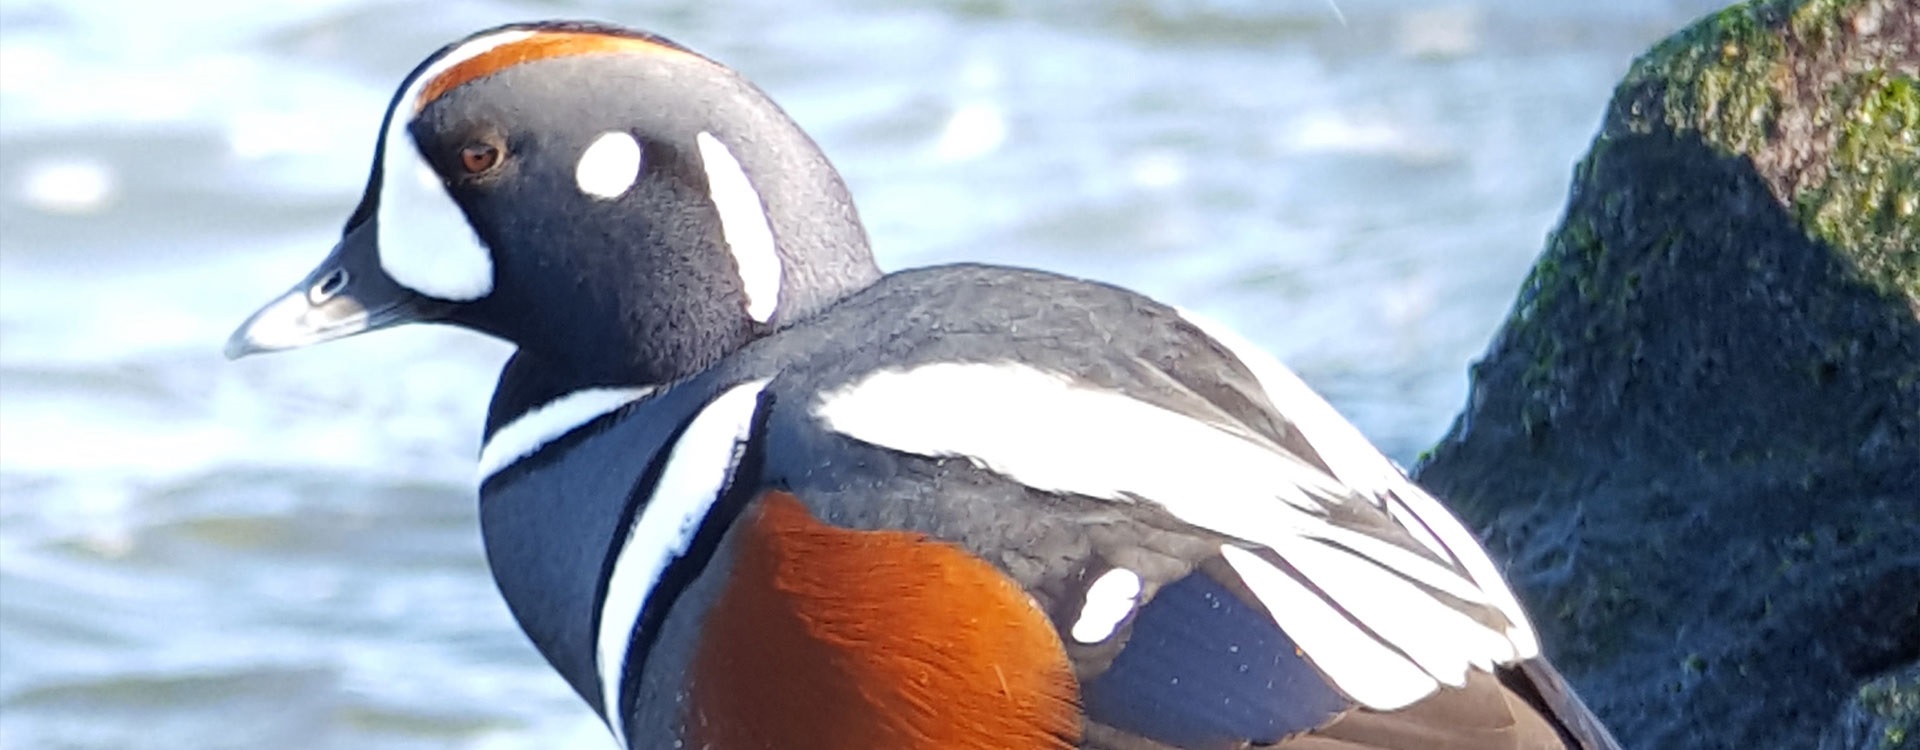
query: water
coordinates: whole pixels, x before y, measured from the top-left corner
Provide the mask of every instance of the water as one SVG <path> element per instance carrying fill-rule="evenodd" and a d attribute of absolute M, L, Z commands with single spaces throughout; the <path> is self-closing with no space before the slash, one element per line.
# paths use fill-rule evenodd
<path fill-rule="evenodd" d="M 409 329 L 228 365 L 218 351 L 232 325 L 319 260 L 360 191 L 377 122 L 398 78 L 436 46 L 487 24 L 534 17 L 598 17 L 654 28 L 748 72 L 809 128 L 846 173 L 888 268 L 967 258 L 1039 266 L 1123 283 L 1229 321 L 1281 355 L 1402 461 L 1438 437 L 1463 400 L 1466 364 L 1485 344 L 1563 202 L 1566 181 L 1618 76 L 1638 50 L 1705 10 L 1705 0 L 1624 0 L 1603 4 L 1486 0 L 1445 4 L 1318 0 L 822 1 L 725 0 L 656 7 L 598 2 L 36 2 L 0 0 L 0 590 L 0 748 L 605 748 L 604 732 L 522 640 L 490 586 L 478 542 L 470 480 L 480 418 L 503 347 L 456 331 Z"/>

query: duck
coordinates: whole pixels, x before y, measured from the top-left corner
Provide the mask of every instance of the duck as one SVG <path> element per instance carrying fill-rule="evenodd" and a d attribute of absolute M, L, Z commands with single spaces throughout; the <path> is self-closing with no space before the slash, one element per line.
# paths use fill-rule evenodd
<path fill-rule="evenodd" d="M 452 324 L 513 345 L 489 405 L 477 470 L 479 520 L 490 571 L 519 628 L 623 748 L 1165 749 L 1616 748 L 1615 740 L 1542 654 L 1540 637 L 1494 563 L 1469 530 L 1285 366 L 1221 324 L 1119 287 L 1038 270 L 964 263 L 881 273 L 848 187 L 816 142 L 742 74 L 657 34 L 589 21 L 542 21 L 489 28 L 438 49 L 403 78 L 383 117 L 366 190 L 331 252 L 305 279 L 246 319 L 226 344 L 229 358 L 302 347 L 407 323 Z"/>

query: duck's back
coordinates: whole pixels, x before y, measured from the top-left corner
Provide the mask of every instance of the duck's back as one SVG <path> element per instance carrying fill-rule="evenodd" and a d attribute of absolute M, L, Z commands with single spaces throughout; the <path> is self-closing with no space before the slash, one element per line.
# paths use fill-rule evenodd
<path fill-rule="evenodd" d="M 618 701 L 631 713 L 633 738 L 679 727 L 718 746 L 838 747 L 881 736 L 893 747 L 1227 748 L 1254 745 L 1311 748 L 1556 748 L 1570 745 L 1590 720 L 1576 704 L 1552 705 L 1521 665 L 1544 665 L 1523 615 L 1465 530 L 1284 370 L 1208 333 L 1204 323 L 1128 291 L 1037 272 L 973 265 L 900 272 L 637 406 L 593 438 L 592 462 L 632 445 L 629 527 L 674 514 L 675 467 L 699 464 L 701 435 L 743 436 L 710 459 L 727 478 L 647 597 Z"/>

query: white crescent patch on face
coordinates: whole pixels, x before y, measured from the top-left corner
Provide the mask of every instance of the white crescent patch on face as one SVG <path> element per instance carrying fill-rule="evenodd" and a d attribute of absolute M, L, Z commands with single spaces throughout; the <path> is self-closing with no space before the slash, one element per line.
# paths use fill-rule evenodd
<path fill-rule="evenodd" d="M 771 319 L 777 307 L 782 280 L 782 265 L 761 198 L 736 158 L 718 138 L 704 131 L 695 136 L 709 185 L 710 196 L 719 215 L 724 240 L 735 260 L 747 300 L 747 311 L 755 320 L 763 323 Z"/>
<path fill-rule="evenodd" d="M 424 87 L 454 66 L 500 46 L 533 36 L 529 30 L 511 30 L 474 39 L 448 52 L 416 76 L 392 106 L 383 138 L 382 175 L 376 218 L 380 268 L 400 285 L 429 297 L 452 301 L 470 301 L 489 295 L 494 284 L 492 256 L 448 191 L 445 182 L 422 155 L 409 131 L 415 105 Z"/>

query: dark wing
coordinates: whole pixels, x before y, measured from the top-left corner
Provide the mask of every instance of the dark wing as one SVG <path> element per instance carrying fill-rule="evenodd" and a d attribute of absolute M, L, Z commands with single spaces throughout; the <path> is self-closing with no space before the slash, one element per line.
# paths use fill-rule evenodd
<path fill-rule="evenodd" d="M 1361 747 L 1436 747 L 1452 741 L 1479 747 L 1537 747 L 1544 720 L 1494 673 L 1539 657 L 1537 640 L 1512 594 L 1472 535 L 1285 368 L 1207 326 L 1166 313 L 1146 338 L 1127 330 L 1096 339 L 1170 341 L 1177 356 L 1141 351 L 1130 361 L 1089 357 L 1085 368 L 1035 366 L 1029 360 L 932 361 L 870 373 L 820 396 L 810 411 L 827 429 L 875 446 L 932 459 L 961 458 L 1046 496 L 1096 501 L 1129 518 L 1161 518 L 1163 528 L 1210 543 L 1168 577 L 1128 567 L 1125 544 L 1095 550 L 1101 561 L 1076 568 L 1082 596 L 1055 600 L 1053 615 L 1069 643 L 1095 635 L 1114 618 L 1103 652 L 1079 659 L 1093 741 L 1109 730 L 1111 747 L 1235 747 L 1311 736 Z M 1136 576 L 1100 591 L 1104 568 Z"/>

